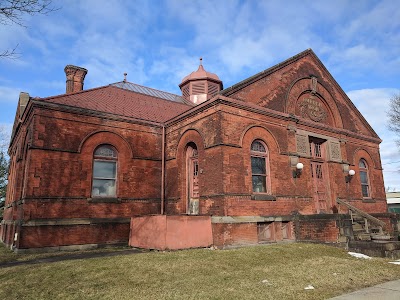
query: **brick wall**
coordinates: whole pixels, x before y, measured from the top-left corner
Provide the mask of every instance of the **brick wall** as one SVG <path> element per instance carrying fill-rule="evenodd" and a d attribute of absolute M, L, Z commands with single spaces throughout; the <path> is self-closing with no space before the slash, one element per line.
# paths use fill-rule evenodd
<path fill-rule="evenodd" d="M 297 241 L 309 241 L 338 243 L 339 234 L 340 230 L 337 224 L 338 215 L 314 215 L 310 216 L 297 216 L 297 219 L 295 221 L 295 235 Z"/>
<path fill-rule="evenodd" d="M 18 248 L 41 247 L 50 247 L 69 244 L 127 242 L 129 235 L 129 222 L 125 225 L 106 221 L 115 218 L 129 218 L 136 215 L 156 214 L 160 212 L 161 174 L 161 128 L 153 126 L 110 120 L 99 117 L 77 115 L 63 111 L 50 111 L 43 108 L 33 108 L 35 116 L 28 120 L 18 132 L 11 149 L 11 159 L 15 161 L 15 166 L 11 172 L 10 184 L 1 236 L 4 242 L 9 246 L 13 245 Z M 93 198 L 91 194 L 93 159 L 94 150 L 101 144 L 110 144 L 115 147 L 118 153 L 117 172 L 117 196 L 111 199 Z M 104 219 L 102 224 L 90 225 L 45 225 L 35 226 L 36 222 L 47 224 L 70 219 L 84 219 L 93 224 L 93 220 Z M 18 239 L 14 241 L 14 233 L 18 233 Z"/>
<path fill-rule="evenodd" d="M 59 226 L 41 226 L 23 227 L 18 245 L 18 249 L 54 247 L 69 245 L 100 244 L 100 245 L 109 244 L 116 244 L 123 243 L 127 244 L 129 239 L 129 220 L 123 224 L 107 223 L 99 224 L 81 225 Z"/>

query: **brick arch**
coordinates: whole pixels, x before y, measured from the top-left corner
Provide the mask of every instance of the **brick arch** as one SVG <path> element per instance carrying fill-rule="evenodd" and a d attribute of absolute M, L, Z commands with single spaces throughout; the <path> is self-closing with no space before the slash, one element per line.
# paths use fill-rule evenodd
<path fill-rule="evenodd" d="M 177 148 L 177 152 L 178 154 L 178 149 L 181 147 L 182 143 L 183 143 L 189 139 L 193 138 L 193 142 L 199 147 L 199 145 L 195 142 L 194 141 L 195 140 L 199 141 L 201 144 L 203 149 L 204 149 L 205 141 L 203 136 L 200 132 L 199 130 L 192 128 L 185 130 L 181 135 L 179 139 Z"/>
<path fill-rule="evenodd" d="M 270 130 L 264 126 L 260 125 L 250 125 L 243 131 L 240 137 L 240 145 L 242 148 L 246 148 L 244 144 L 246 140 L 244 139 L 250 135 L 253 139 L 252 141 L 256 139 L 259 139 L 264 141 L 268 147 L 268 149 L 270 149 L 272 145 L 275 150 L 276 148 L 276 154 L 277 154 L 281 153 L 279 144 L 276 138 Z"/>
<path fill-rule="evenodd" d="M 124 179 L 128 178 L 128 175 L 134 165 L 132 158 L 132 150 L 126 140 L 119 135 L 108 131 L 97 131 L 90 134 L 83 140 L 79 149 L 80 150 L 79 159 L 81 162 L 81 168 L 86 171 L 82 176 L 81 181 L 86 182 L 84 193 L 86 197 L 91 197 L 92 181 L 93 177 L 93 157 L 95 149 L 99 146 L 104 144 L 113 146 L 117 152 L 117 197 L 127 197 L 128 195 L 125 191 L 132 189 L 132 184 Z"/>
<path fill-rule="evenodd" d="M 376 163 L 374 160 L 372 155 L 365 149 L 360 147 L 356 149 L 353 153 L 353 159 L 351 168 L 355 170 L 356 173 L 352 179 L 351 185 L 353 186 L 354 192 L 354 198 L 362 198 L 362 192 L 360 175 L 359 162 L 362 158 L 365 160 L 368 166 L 368 171 L 369 193 L 369 198 L 374 198 L 377 194 L 377 187 L 380 186 L 379 179 L 379 175 L 380 171 L 376 169 Z"/>
<path fill-rule="evenodd" d="M 133 159 L 133 150 L 131 146 L 125 138 L 118 134 L 110 131 L 100 130 L 102 131 L 96 131 L 91 133 L 84 137 L 80 144 L 78 148 L 78 153 L 82 153 L 83 149 L 91 148 L 95 145 L 91 152 L 98 146 L 102 144 L 110 144 L 114 146 L 118 150 L 116 151 L 124 150 L 125 153 L 129 153 L 129 157 Z"/>
<path fill-rule="evenodd" d="M 355 150 L 354 151 L 350 160 L 355 167 L 358 168 L 358 161 L 359 163 L 360 159 L 364 159 L 366 161 L 370 168 L 377 168 L 377 165 L 373 157 L 369 152 L 369 151 L 363 148 L 360 147 Z"/>
<path fill-rule="evenodd" d="M 293 114 L 296 115 L 296 111 L 297 103 L 300 97 L 306 93 L 311 93 L 310 84 L 310 77 L 304 77 L 296 80 L 291 84 L 286 95 L 285 102 L 285 113 Z M 331 117 L 333 122 L 332 126 L 339 128 L 343 128 L 343 124 L 342 120 L 337 104 L 332 95 L 324 85 L 320 81 L 317 84 L 317 91 L 316 96 L 325 106 L 328 111 L 328 113 Z"/>

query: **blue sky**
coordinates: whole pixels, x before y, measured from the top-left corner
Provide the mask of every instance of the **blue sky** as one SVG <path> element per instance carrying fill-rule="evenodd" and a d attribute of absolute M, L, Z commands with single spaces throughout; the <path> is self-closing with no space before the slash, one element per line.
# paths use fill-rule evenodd
<path fill-rule="evenodd" d="M 43 97 L 65 93 L 65 75 L 63 69 L 69 63 L 89 69 L 85 82 L 85 89 L 121 81 L 125 71 L 129 81 L 174 93 L 181 94 L 178 85 L 184 76 L 197 69 L 200 56 L 206 70 L 217 74 L 227 87 L 278 63 L 308 48 L 312 48 L 336 80 L 382 139 L 381 152 L 386 187 L 400 189 L 400 154 L 395 142 L 396 136 L 388 130 L 386 113 L 390 97 L 400 91 L 400 12 L 398 1 L 233 1 L 195 1 L 173 0 L 169 1 L 55 0 L 53 5 L 61 9 L 46 16 L 26 16 L 25 26 L 0 26 L 0 52 L 17 46 L 21 56 L 15 60 L 0 59 L 0 126 L 9 130 L 14 119 L 19 92 L 27 92 L 32 96 Z"/>

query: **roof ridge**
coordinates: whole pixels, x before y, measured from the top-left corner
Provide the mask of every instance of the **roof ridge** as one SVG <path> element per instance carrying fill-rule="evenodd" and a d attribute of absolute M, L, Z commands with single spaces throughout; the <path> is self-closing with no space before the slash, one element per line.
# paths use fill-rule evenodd
<path fill-rule="evenodd" d="M 89 89 L 84 90 L 71 93 L 67 93 L 56 95 L 45 97 L 30 97 L 32 98 L 41 100 L 45 100 L 57 98 L 64 97 L 72 95 L 82 94 L 84 93 L 93 91 L 107 88 L 108 86 L 107 84 L 106 86 L 102 86 Z"/>

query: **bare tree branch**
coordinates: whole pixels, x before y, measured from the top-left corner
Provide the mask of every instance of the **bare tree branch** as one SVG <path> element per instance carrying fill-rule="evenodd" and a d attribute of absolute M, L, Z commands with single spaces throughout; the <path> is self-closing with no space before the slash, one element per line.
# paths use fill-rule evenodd
<path fill-rule="evenodd" d="M 400 137 L 400 93 L 395 95 L 390 99 L 389 110 L 387 113 L 389 120 L 388 126 L 389 130 L 390 130 L 394 132 Z M 396 140 L 397 144 L 400 148 L 400 140 Z"/>
<path fill-rule="evenodd" d="M 26 27 L 24 23 L 24 15 L 34 15 L 39 14 L 46 15 L 59 9 L 52 6 L 52 0 L 0 0 L 0 25 L 7 26 L 7 25 L 16 24 L 23 27 Z M 20 53 L 16 52 L 18 45 L 12 49 L 8 49 L 0 52 L 0 59 L 3 58 L 15 59 L 19 58 Z"/>
<path fill-rule="evenodd" d="M 20 57 L 20 53 L 17 52 L 18 44 L 14 47 L 14 48 L 6 50 L 0 53 L 0 58 L 18 59 Z"/>
<path fill-rule="evenodd" d="M 58 10 L 51 6 L 52 2 L 51 0 L 0 0 L 0 24 L 4 25 L 8 25 L 12 23 L 25 27 L 23 20 L 23 16 L 26 14 L 30 15 L 41 14 L 45 15 L 56 10 Z"/>

